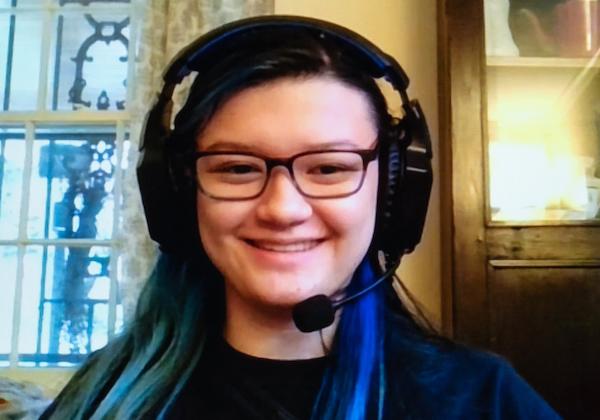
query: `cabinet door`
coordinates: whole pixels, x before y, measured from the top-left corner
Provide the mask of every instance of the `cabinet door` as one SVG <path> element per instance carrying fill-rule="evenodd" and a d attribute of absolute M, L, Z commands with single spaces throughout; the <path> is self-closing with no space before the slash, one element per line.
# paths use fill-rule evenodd
<path fill-rule="evenodd" d="M 441 52 L 441 121 L 443 177 L 446 181 L 443 194 L 447 272 L 445 313 L 455 337 L 505 355 L 535 388 L 567 418 L 600 417 L 596 382 L 600 374 L 600 299 L 600 12 L 599 1 L 569 0 L 537 2 L 528 0 L 439 1 L 439 41 Z"/>

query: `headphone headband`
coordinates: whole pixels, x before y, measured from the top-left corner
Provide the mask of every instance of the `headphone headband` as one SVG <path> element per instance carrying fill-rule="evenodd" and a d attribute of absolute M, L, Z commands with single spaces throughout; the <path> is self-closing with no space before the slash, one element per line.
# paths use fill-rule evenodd
<path fill-rule="evenodd" d="M 382 51 L 370 41 L 358 34 L 342 26 L 314 18 L 280 15 L 276 16 L 261 16 L 248 18 L 229 23 L 208 32 L 184 48 L 172 61 L 163 77 L 166 84 L 179 83 L 191 72 L 200 68 L 203 61 L 212 54 L 223 55 L 223 45 L 232 42 L 239 37 L 256 30 L 281 29 L 295 29 L 319 32 L 321 36 L 327 36 L 348 47 L 348 51 L 357 61 L 366 63 L 370 67 L 369 72 L 373 78 L 385 77 L 399 92 L 406 91 L 409 84 L 409 78 L 396 60 Z"/>
<path fill-rule="evenodd" d="M 402 254 L 412 251 L 420 240 L 426 215 L 432 181 L 431 159 L 432 155 L 428 127 L 417 100 L 410 100 L 406 91 L 410 81 L 398 62 L 362 36 L 342 26 L 313 18 L 289 16 L 261 16 L 236 21 L 217 28 L 203 35 L 183 49 L 172 61 L 163 75 L 165 83 L 152 109 L 147 115 L 139 147 L 140 153 L 137 170 L 140 189 L 150 235 L 166 251 L 187 252 L 199 243 L 194 208 L 173 183 L 174 163 L 168 151 L 171 140 L 170 124 L 172 97 L 175 86 L 193 71 L 197 71 L 202 78 L 202 70 L 223 59 L 242 45 L 239 41 L 251 36 L 278 30 L 307 31 L 313 37 L 332 41 L 342 54 L 373 78 L 385 78 L 401 97 L 404 116 L 400 121 L 399 132 L 381 152 L 381 180 L 375 241 L 374 246 L 384 251 L 390 261 L 398 261 Z"/>

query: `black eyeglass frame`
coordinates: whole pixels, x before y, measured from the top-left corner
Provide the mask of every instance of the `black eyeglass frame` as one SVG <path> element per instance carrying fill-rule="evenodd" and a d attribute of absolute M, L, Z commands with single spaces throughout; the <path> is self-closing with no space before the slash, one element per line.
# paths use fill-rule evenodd
<path fill-rule="evenodd" d="M 189 163 L 195 176 L 194 178 L 199 191 L 211 198 L 224 201 L 244 201 L 254 199 L 260 196 L 265 190 L 270 180 L 272 169 L 278 166 L 282 166 L 286 168 L 297 191 L 302 195 L 309 198 L 318 199 L 329 199 L 346 197 L 357 193 L 363 185 L 369 163 L 377 159 L 379 155 L 379 142 L 372 149 L 340 149 L 312 150 L 299 153 L 286 158 L 271 158 L 260 154 L 249 152 L 227 151 L 195 151 L 189 154 Z M 199 158 L 215 155 L 239 155 L 255 157 L 264 161 L 266 165 L 266 175 L 264 183 L 260 191 L 253 195 L 248 197 L 239 198 L 221 197 L 211 194 L 204 190 L 200 184 L 196 163 Z M 339 153 L 354 153 L 361 157 L 363 165 L 361 180 L 355 189 L 348 193 L 324 196 L 308 194 L 301 189 L 296 180 L 293 169 L 293 163 L 297 158 L 312 154 L 333 153 Z"/>

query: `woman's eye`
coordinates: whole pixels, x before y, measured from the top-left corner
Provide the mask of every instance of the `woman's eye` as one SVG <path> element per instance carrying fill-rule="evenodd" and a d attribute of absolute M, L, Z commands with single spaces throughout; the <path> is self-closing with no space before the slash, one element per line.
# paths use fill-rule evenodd
<path fill-rule="evenodd" d="M 343 168 L 341 168 L 333 166 L 322 166 L 318 169 L 321 174 L 332 174 L 337 172 L 341 170 L 343 170 Z"/>
<path fill-rule="evenodd" d="M 254 167 L 249 165 L 233 165 L 226 167 L 221 171 L 236 174 L 246 174 L 251 173 L 257 171 L 257 168 Z"/>
<path fill-rule="evenodd" d="M 229 174 L 237 175 L 241 175 L 253 173 L 260 172 L 260 169 L 252 165 L 246 164 L 229 164 L 225 165 L 221 165 L 215 168 L 214 172 Z"/>
<path fill-rule="evenodd" d="M 349 168 L 344 166 L 338 165 L 318 165 L 320 166 L 315 166 L 310 172 L 317 175 L 329 175 L 347 171 L 352 170 Z"/>

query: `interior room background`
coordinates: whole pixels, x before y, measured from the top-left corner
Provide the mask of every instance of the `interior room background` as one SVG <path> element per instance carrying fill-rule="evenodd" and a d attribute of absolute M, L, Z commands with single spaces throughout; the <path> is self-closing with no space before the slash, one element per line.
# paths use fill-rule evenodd
<path fill-rule="evenodd" d="M 272 13 L 306 15 L 333 21 L 359 32 L 396 57 L 411 77 L 410 95 L 419 99 L 426 113 L 433 138 L 436 174 L 437 170 L 437 96 L 436 5 L 434 0 L 387 1 L 335 0 L 324 2 L 316 0 L 177 0 L 0 0 L 0 174 L 0 265 L 3 271 L 0 299 L 0 376 L 38 383 L 48 397 L 57 393 L 86 354 L 100 347 L 120 330 L 131 314 L 139 290 L 151 267 L 157 249 L 147 238 L 135 178 L 136 145 L 144 115 L 160 85 L 162 69 L 177 50 L 212 27 L 240 17 Z M 422 244 L 405 259 L 399 273 L 435 325 L 442 326 L 439 186 L 437 174 Z"/>
<path fill-rule="evenodd" d="M 49 399 L 59 390 L 86 354 L 104 345 L 130 318 L 138 293 L 152 265 L 156 250 L 146 233 L 135 177 L 138 137 L 146 110 L 160 86 L 162 70 L 179 48 L 214 26 L 246 16 L 276 13 L 304 15 L 333 21 L 364 35 L 399 61 L 411 78 L 410 95 L 419 99 L 427 116 L 434 150 L 434 183 L 424 236 L 415 252 L 405 257 L 398 273 L 434 325 L 457 340 L 500 353 L 566 418 L 599 418 L 596 381 L 600 373 L 600 69 L 600 1 L 596 0 L 302 0 L 0 0 L 0 309 L 0 376 L 36 382 Z M 400 112 L 394 95 L 389 95 L 392 111 Z M 177 96 L 184 98 L 185 85 Z"/>

